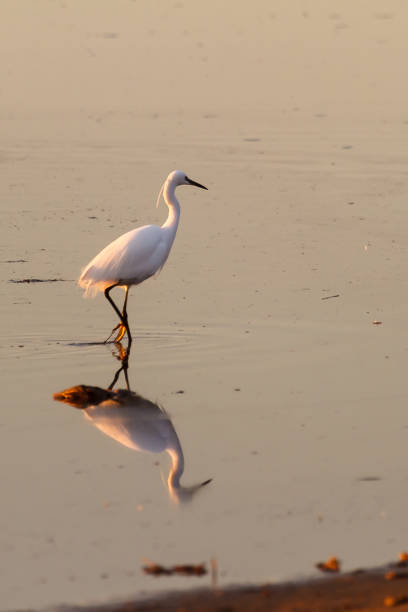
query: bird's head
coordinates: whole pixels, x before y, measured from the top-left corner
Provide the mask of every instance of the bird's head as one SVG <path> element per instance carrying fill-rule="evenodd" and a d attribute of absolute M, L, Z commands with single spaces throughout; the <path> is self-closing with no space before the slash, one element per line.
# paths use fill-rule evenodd
<path fill-rule="evenodd" d="M 198 187 L 204 189 L 208 188 L 199 183 L 191 179 L 182 171 L 178 170 L 174 170 L 169 174 L 167 178 L 166 183 L 174 185 L 174 187 L 182 185 L 189 185 Z"/>
<path fill-rule="evenodd" d="M 182 171 L 178 170 L 175 170 L 170 173 L 160 189 L 156 203 L 156 209 L 159 205 L 162 192 L 166 193 L 174 193 L 175 188 L 181 185 L 189 185 L 198 187 L 207 190 L 207 187 L 191 179 Z"/>

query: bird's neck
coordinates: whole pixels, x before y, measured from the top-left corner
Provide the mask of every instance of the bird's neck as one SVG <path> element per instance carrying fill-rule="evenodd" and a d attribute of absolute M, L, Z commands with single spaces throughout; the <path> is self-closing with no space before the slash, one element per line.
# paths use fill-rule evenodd
<path fill-rule="evenodd" d="M 175 186 L 170 183 L 166 183 L 164 187 L 163 194 L 164 199 L 167 205 L 169 210 L 167 219 L 162 226 L 163 229 L 168 229 L 171 233 L 174 239 L 177 229 L 179 221 L 180 215 L 180 205 L 175 195 Z"/>

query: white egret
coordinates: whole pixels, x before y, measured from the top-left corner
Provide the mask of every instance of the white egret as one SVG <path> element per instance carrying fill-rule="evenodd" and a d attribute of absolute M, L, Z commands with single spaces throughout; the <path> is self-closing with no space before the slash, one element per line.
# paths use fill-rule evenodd
<path fill-rule="evenodd" d="M 205 189 L 206 187 L 188 178 L 184 172 L 176 170 L 170 173 L 161 188 L 157 201 L 157 207 L 162 193 L 169 210 L 167 219 L 162 226 L 146 225 L 132 230 L 122 235 L 107 246 L 91 260 L 89 264 L 84 268 L 78 281 L 79 286 L 85 289 L 85 295 L 94 295 L 102 290 L 121 321 L 112 331 L 119 330 L 114 342 L 119 342 L 127 332 L 130 347 L 132 339 L 129 327 L 127 313 L 127 305 L 128 293 L 130 286 L 139 284 L 161 270 L 167 259 L 176 235 L 180 214 L 180 205 L 175 195 L 175 188 L 181 185 L 190 185 Z M 122 287 L 125 291 L 125 296 L 122 313 L 109 294 L 114 287 Z"/>

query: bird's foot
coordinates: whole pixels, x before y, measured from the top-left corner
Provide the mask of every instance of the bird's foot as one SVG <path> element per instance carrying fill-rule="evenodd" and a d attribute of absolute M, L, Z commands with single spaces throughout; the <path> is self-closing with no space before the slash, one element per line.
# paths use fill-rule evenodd
<path fill-rule="evenodd" d="M 118 333 L 115 339 L 114 340 L 115 343 L 120 343 L 120 342 L 124 336 L 127 331 L 126 327 L 121 323 L 120 323 L 118 327 L 116 329 L 120 328 L 119 329 Z"/>
<path fill-rule="evenodd" d="M 113 328 L 111 332 L 104 342 L 105 344 L 109 342 L 110 340 L 110 339 L 115 332 L 120 326 L 120 324 L 117 325 L 117 326 Z"/>
<path fill-rule="evenodd" d="M 109 342 L 113 334 L 118 330 L 119 330 L 116 337 L 112 342 L 117 343 L 119 343 L 122 339 L 126 332 L 126 327 L 121 323 L 118 324 L 118 325 L 114 327 L 107 339 L 105 340 L 105 344 Z"/>

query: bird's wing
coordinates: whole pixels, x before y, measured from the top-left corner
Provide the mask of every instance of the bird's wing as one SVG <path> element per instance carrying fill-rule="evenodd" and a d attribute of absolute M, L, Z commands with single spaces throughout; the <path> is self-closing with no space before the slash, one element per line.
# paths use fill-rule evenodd
<path fill-rule="evenodd" d="M 154 225 L 148 225 L 127 232 L 105 247 L 84 269 L 78 282 L 80 286 L 87 288 L 91 285 L 101 285 L 105 286 L 120 281 L 128 281 L 133 284 L 139 283 L 153 275 L 161 266 L 166 257 L 165 250 L 166 243 L 161 228 Z"/>

